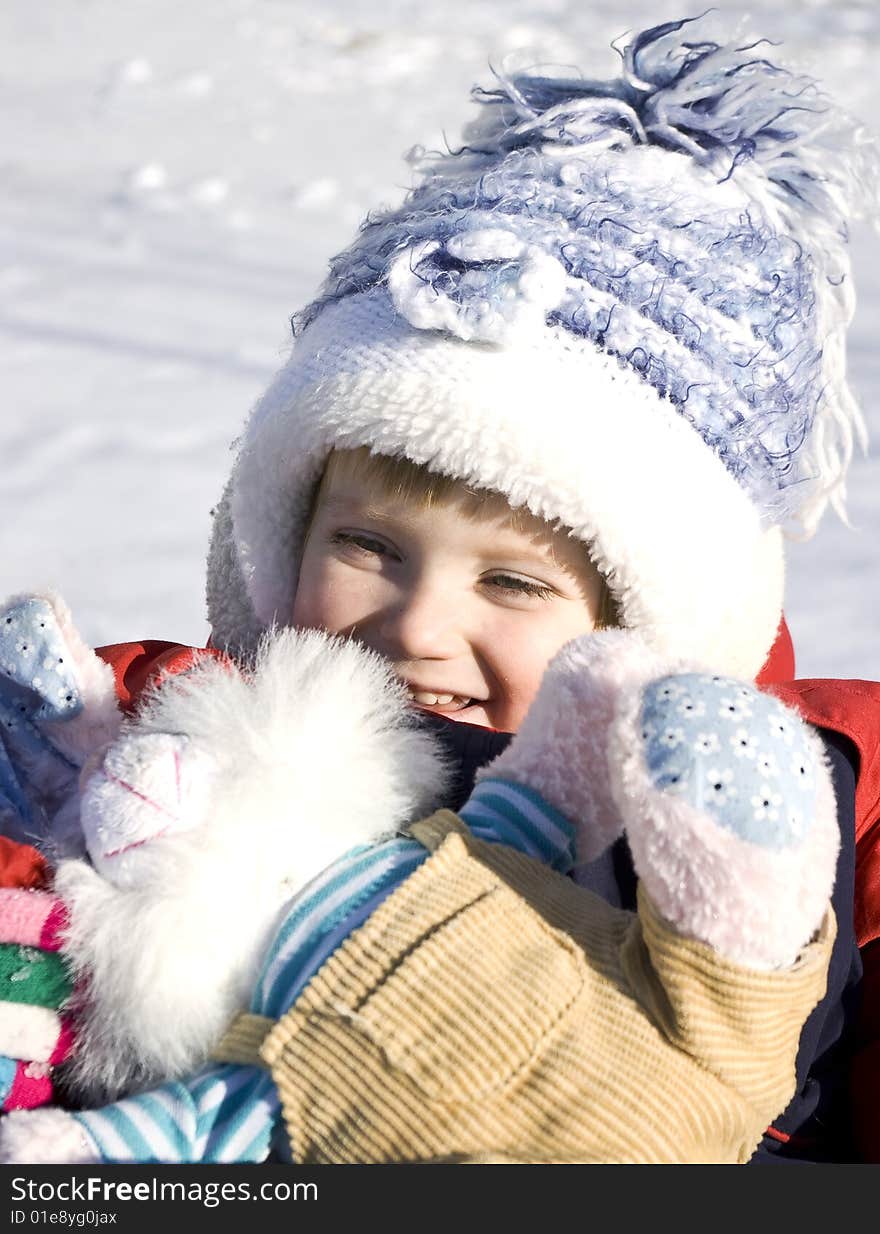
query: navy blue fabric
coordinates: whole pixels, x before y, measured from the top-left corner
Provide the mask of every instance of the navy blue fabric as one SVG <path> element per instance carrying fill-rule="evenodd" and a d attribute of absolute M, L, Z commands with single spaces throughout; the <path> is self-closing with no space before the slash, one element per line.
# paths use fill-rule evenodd
<path fill-rule="evenodd" d="M 850 1053 L 862 968 L 852 923 L 855 861 L 854 806 L 859 754 L 850 740 L 831 730 L 819 729 L 832 771 L 838 805 L 841 844 L 833 902 L 839 926 L 830 966 L 826 995 L 807 1020 L 802 1033 L 797 1062 L 797 1090 L 787 1109 L 774 1123 L 775 1135 L 766 1135 L 750 1162 L 754 1164 L 823 1162 L 849 1162 L 857 1160 L 851 1142 L 845 1071 Z M 425 724 L 437 733 L 455 772 L 451 808 L 459 808 L 469 795 L 477 769 L 498 755 L 510 743 L 511 735 L 425 715 Z M 621 838 L 597 860 L 579 871 L 578 881 L 614 906 L 635 909 L 636 878 L 626 840 Z"/>
<path fill-rule="evenodd" d="M 819 729 L 832 770 L 837 800 L 841 842 L 833 900 L 839 930 L 832 955 L 826 996 L 807 1020 L 802 1033 L 797 1065 L 798 1089 L 788 1108 L 773 1124 L 776 1131 L 792 1138 L 784 1143 L 766 1135 L 752 1160 L 757 1164 L 784 1162 L 850 1162 L 858 1160 L 851 1139 L 851 1122 L 846 1071 L 853 1046 L 853 1033 L 858 1004 L 862 966 L 853 927 L 855 860 L 855 790 L 858 773 L 858 752 L 850 740 L 831 730 Z"/>

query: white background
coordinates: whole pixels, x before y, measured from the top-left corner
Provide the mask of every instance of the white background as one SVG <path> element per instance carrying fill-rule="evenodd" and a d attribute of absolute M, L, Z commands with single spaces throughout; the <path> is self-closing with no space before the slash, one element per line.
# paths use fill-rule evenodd
<path fill-rule="evenodd" d="M 207 636 L 202 585 L 211 514 L 230 464 L 229 445 L 289 346 L 289 315 L 314 294 L 330 256 L 346 244 L 368 207 L 398 200 L 410 179 L 402 154 L 414 144 L 454 144 L 472 111 L 468 88 L 491 80 L 490 64 L 521 48 L 540 60 L 610 76 L 618 62 L 609 42 L 625 30 L 700 12 L 674 3 L 616 5 L 570 0 L 381 0 L 39 0 L 3 0 L 0 21 L 0 596 L 48 584 L 64 595 L 85 638 L 94 644 L 151 636 L 201 644 Z M 851 378 L 864 406 L 876 453 L 851 468 L 848 530 L 829 512 L 815 540 L 790 550 L 786 610 L 797 647 L 799 675 L 880 678 L 878 533 L 880 521 L 880 238 L 862 225 L 852 237 L 859 303 L 850 343 Z M 875 0 L 767 0 L 747 7 L 721 0 L 716 7 L 732 28 L 749 12 L 751 31 L 784 41 L 787 57 L 816 76 L 856 116 L 880 126 L 880 7 Z"/>

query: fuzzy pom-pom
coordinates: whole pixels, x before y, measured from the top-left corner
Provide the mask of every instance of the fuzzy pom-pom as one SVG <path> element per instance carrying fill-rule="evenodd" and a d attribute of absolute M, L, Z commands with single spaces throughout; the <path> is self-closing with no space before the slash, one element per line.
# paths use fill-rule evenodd
<path fill-rule="evenodd" d="M 470 152 L 485 154 L 529 146 L 567 150 L 599 141 L 609 145 L 649 143 L 685 153 L 725 178 L 747 163 L 761 170 L 781 199 L 795 209 L 811 212 L 820 226 L 841 230 L 848 216 L 870 212 L 876 205 L 877 145 L 840 112 L 814 79 L 778 63 L 766 38 L 717 42 L 705 17 L 667 22 L 615 41 L 623 62 L 619 76 L 606 80 L 545 76 L 530 72 L 499 72 L 494 90 L 476 89 L 475 98 L 490 105 L 466 133 Z"/>

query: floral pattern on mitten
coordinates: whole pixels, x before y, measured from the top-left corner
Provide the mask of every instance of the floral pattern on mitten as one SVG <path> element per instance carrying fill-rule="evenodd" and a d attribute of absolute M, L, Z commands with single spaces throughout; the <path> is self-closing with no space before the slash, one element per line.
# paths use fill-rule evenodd
<path fill-rule="evenodd" d="M 740 681 L 720 676 L 692 673 L 662 678 L 646 687 L 643 700 L 641 736 L 645 744 L 645 760 L 655 787 L 688 799 L 696 808 L 707 810 L 719 825 L 754 844 L 778 850 L 803 841 L 812 822 L 815 792 L 814 756 L 807 739 L 807 730 L 782 703 Z"/>

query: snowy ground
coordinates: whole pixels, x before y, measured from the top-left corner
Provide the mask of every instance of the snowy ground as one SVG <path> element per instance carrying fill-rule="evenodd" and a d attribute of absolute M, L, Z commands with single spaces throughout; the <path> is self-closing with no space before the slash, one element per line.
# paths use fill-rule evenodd
<path fill-rule="evenodd" d="M 203 611 L 203 567 L 213 506 L 228 468 L 230 442 L 288 346 L 288 317 L 316 288 L 329 257 L 347 241 L 367 207 L 399 197 L 409 175 L 400 155 L 412 145 L 454 141 L 470 112 L 468 88 L 489 78 L 488 62 L 522 47 L 539 59 L 609 74 L 616 60 L 608 45 L 624 29 L 701 11 L 666 0 L 622 6 L 570 0 L 446 0 L 442 3 L 268 0 L 4 0 L 0 13 L 0 446 L 5 470 L 0 496 L 0 596 L 48 583 L 65 595 L 86 638 L 95 643 L 150 636 L 198 643 L 208 634 Z M 865 406 L 876 454 L 852 467 L 849 531 L 830 515 L 815 540 L 791 549 L 787 609 L 803 674 L 880 678 L 878 533 L 880 518 L 880 237 L 861 228 L 853 237 L 860 300 L 849 353 L 853 380 Z M 880 9 L 875 0 L 768 0 L 747 7 L 721 0 L 717 10 L 733 19 L 751 12 L 753 29 L 778 40 L 864 120 L 880 125 Z"/>

